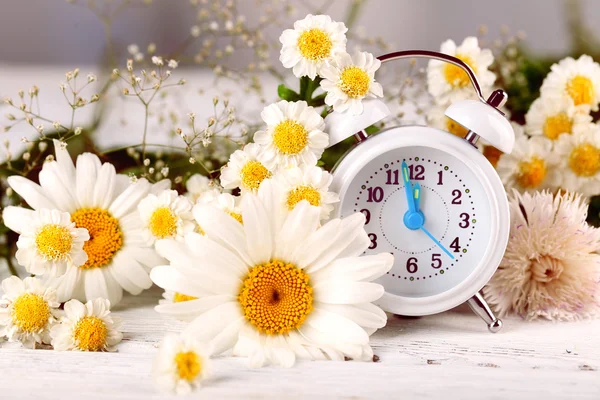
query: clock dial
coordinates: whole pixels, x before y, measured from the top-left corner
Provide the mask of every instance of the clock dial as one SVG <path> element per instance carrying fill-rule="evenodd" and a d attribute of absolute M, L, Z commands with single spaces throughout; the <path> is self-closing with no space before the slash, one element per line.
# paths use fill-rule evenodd
<path fill-rule="evenodd" d="M 367 254 L 390 252 L 395 256 L 395 263 L 391 271 L 379 280 L 385 287 L 388 293 L 409 297 L 422 297 L 435 295 L 446 291 L 458 285 L 470 275 L 483 257 L 490 244 L 490 202 L 483 187 L 474 174 L 462 161 L 443 151 L 426 147 L 415 146 L 399 148 L 388 152 L 371 161 L 355 176 L 343 198 L 341 208 L 341 216 L 359 212 L 365 213 L 366 221 L 365 227 L 371 241 Z M 408 198 L 408 193 L 413 193 L 416 183 L 419 191 L 417 206 L 424 218 L 422 229 L 403 220 L 413 198 Z M 406 162 L 406 172 L 410 186 L 408 192 L 403 177 L 402 162 Z"/>

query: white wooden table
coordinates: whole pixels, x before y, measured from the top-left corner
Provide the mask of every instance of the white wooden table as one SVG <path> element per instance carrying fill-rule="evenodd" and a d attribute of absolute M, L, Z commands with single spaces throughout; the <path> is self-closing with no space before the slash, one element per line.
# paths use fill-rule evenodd
<path fill-rule="evenodd" d="M 600 399 L 600 321 L 570 323 L 524 322 L 519 319 L 506 319 L 503 330 L 497 334 L 488 333 L 485 324 L 465 307 L 438 315 L 415 319 L 390 318 L 388 326 L 374 335 L 372 342 L 380 361 L 376 363 L 346 362 L 318 362 L 300 361 L 291 369 L 274 368 L 248 369 L 242 359 L 225 357 L 214 359 L 214 376 L 201 391 L 188 398 L 222 399 L 227 398 L 266 399 L 297 398 L 376 398 L 419 399 L 423 398 L 468 399 Z M 166 332 L 180 330 L 184 324 L 159 316 L 153 309 L 162 292 L 154 288 L 137 297 L 126 297 L 114 312 L 124 320 L 124 339 L 116 353 L 57 352 L 48 350 L 26 350 L 13 343 L 0 343 L 0 399 L 163 399 L 167 396 L 156 391 L 151 380 L 151 364 L 158 344 Z"/>

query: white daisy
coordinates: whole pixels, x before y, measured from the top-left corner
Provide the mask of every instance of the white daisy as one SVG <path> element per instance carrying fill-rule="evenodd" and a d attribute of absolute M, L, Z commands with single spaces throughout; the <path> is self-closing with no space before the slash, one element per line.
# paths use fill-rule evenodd
<path fill-rule="evenodd" d="M 200 196 L 204 193 L 208 191 L 214 191 L 219 192 L 219 187 L 213 181 L 206 177 L 200 174 L 194 174 L 187 179 L 186 186 L 186 191 L 185 196 L 194 204 Z"/>
<path fill-rule="evenodd" d="M 0 302 L 0 337 L 6 336 L 11 341 L 20 341 L 24 346 L 34 348 L 37 343 L 50 344 L 50 330 L 59 314 L 58 308 L 60 304 L 57 300 L 54 288 L 44 286 L 40 280 L 33 277 L 29 277 L 22 280 L 15 276 L 2 280 L 2 289 L 4 294 Z"/>
<path fill-rule="evenodd" d="M 361 114 L 363 110 L 362 100 L 366 97 L 383 97 L 383 90 L 381 84 L 375 81 L 375 72 L 381 67 L 381 61 L 374 57 L 371 53 L 363 52 L 357 52 L 353 57 L 346 53 L 343 53 L 335 57 L 328 63 L 322 67 L 320 74 L 323 78 L 320 85 L 327 92 L 325 103 L 333 107 L 334 111 L 341 112 L 349 110 L 351 114 L 356 115 Z"/>
<path fill-rule="evenodd" d="M 556 140 L 562 134 L 576 134 L 586 127 L 593 119 L 587 113 L 577 112 L 574 103 L 570 97 L 540 97 L 533 102 L 526 116 L 526 122 L 525 129 L 528 134 L 534 136 L 542 135 L 552 140 Z"/>
<path fill-rule="evenodd" d="M 591 196 L 600 194 L 600 128 L 594 124 L 589 124 L 589 128 L 581 134 L 575 135 L 561 135 L 555 143 L 554 150 L 554 157 L 556 157 L 560 174 L 557 175 L 557 179 L 554 185 L 566 190 L 580 193 L 586 196 Z"/>
<path fill-rule="evenodd" d="M 55 275 L 63 275 L 69 266 L 79 267 L 87 261 L 87 254 L 83 250 L 84 242 L 89 240 L 89 234 L 85 228 L 76 228 L 69 213 L 46 209 L 40 209 L 26 215 L 32 219 L 22 224 L 23 228 L 17 242 L 16 258 L 18 263 L 26 268 L 27 272 L 37 275 L 42 275 L 48 272 Z"/>
<path fill-rule="evenodd" d="M 294 29 L 284 30 L 279 39 L 282 44 L 280 60 L 285 68 L 293 68 L 293 72 L 296 77 L 308 76 L 311 80 L 315 78 L 323 65 L 337 55 L 346 51 L 346 35 L 347 29 L 344 23 L 332 21 L 328 15 L 312 15 L 308 14 L 303 20 L 299 20 L 294 23 Z"/>
<path fill-rule="evenodd" d="M 99 298 L 88 301 L 85 305 L 77 300 L 71 300 L 64 304 L 65 315 L 61 317 L 60 323 L 51 328 L 52 344 L 56 351 L 115 351 L 115 346 L 121 342 L 123 335 L 120 331 L 120 320 L 111 316 L 109 300 Z"/>
<path fill-rule="evenodd" d="M 590 110 L 597 111 L 600 100 L 600 65 L 587 55 L 583 55 L 577 60 L 570 57 L 565 58 L 556 64 L 552 65 L 551 71 L 546 77 L 541 88 L 541 97 L 566 97 L 572 99 L 575 106 L 581 108 L 585 113 Z"/>
<path fill-rule="evenodd" d="M 98 298 L 107 298 L 113 305 L 121 301 L 123 289 L 133 294 L 137 294 L 153 285 L 148 275 L 149 269 L 161 262 L 160 258 L 153 249 L 145 245 L 142 232 L 142 225 L 137 208 L 138 202 L 152 192 L 157 193 L 167 188 L 170 183 L 167 179 L 152 186 L 146 179 L 138 179 L 131 184 L 129 177 L 116 173 L 113 165 L 109 163 L 102 164 L 97 156 L 87 153 L 79 155 L 76 168 L 63 144 L 55 140 L 56 161 L 45 162 L 39 176 L 39 185 L 23 177 L 10 175 L 8 183 L 34 210 L 48 208 L 70 213 L 72 220 L 77 228 L 86 228 L 91 239 L 84 243 L 83 248 L 89 258 L 81 267 L 70 266 L 64 275 L 46 274 L 44 278 L 50 286 L 56 287 L 59 301 L 63 302 L 74 298 L 82 301 Z M 20 207 L 6 207 L 3 213 L 5 225 L 18 233 L 23 232 L 34 211 Z"/>
<path fill-rule="evenodd" d="M 468 76 L 462 69 L 452 64 L 437 60 L 430 60 L 427 69 L 427 76 L 428 90 L 438 104 L 448 104 L 455 101 L 473 97 L 474 92 Z M 440 52 L 459 58 L 471 68 L 477 77 L 482 89 L 484 93 L 490 91 L 495 80 L 496 76 L 489 69 L 494 60 L 491 50 L 480 48 L 476 37 L 466 37 L 460 46 L 456 46 L 455 41 L 449 40 L 442 43 Z"/>
<path fill-rule="evenodd" d="M 555 184 L 557 179 L 555 175 L 559 173 L 556 169 L 556 162 L 554 157 L 551 157 L 552 147 L 552 141 L 545 137 L 535 136 L 530 138 L 525 135 L 522 135 L 516 138 L 514 149 L 510 154 L 502 154 L 499 159 L 496 169 L 506 188 L 515 188 L 521 192 L 528 191 L 535 191 L 551 187 L 554 182 Z"/>
<path fill-rule="evenodd" d="M 276 168 L 285 168 L 291 165 L 315 165 L 329 142 L 329 136 L 323 132 L 325 125 L 323 119 L 316 110 L 304 101 L 294 102 L 281 101 L 265 107 L 261 114 L 262 119 L 267 125 L 267 130 L 255 132 L 254 142 L 265 147 L 265 157 L 269 162 L 273 162 Z"/>
<path fill-rule="evenodd" d="M 283 196 L 281 196 L 286 208 L 290 211 L 295 208 L 297 204 L 303 200 L 307 201 L 312 205 L 320 208 L 321 212 L 320 218 L 323 220 L 328 218 L 329 214 L 333 209 L 333 204 L 338 202 L 339 198 L 337 194 L 328 190 L 333 178 L 328 172 L 317 166 L 305 166 L 299 167 L 293 167 L 282 170 L 278 173 L 273 178 L 281 187 L 283 191 Z"/>
<path fill-rule="evenodd" d="M 221 170 L 220 182 L 225 189 L 232 189 L 239 188 L 243 193 L 256 191 L 263 180 L 270 177 L 272 173 L 272 163 L 266 161 L 266 155 L 261 146 L 254 143 L 251 143 L 244 146 L 243 150 L 236 150 L 230 157 L 229 161 Z"/>
<path fill-rule="evenodd" d="M 251 367 L 262 366 L 265 362 L 285 366 L 293 365 L 296 358 L 344 360 L 344 355 L 356 360 L 370 360 L 373 354 L 368 335 L 386 324 L 386 314 L 372 303 L 382 296 L 384 288 L 372 281 L 389 271 L 393 263 L 393 256 L 387 253 L 360 257 L 371 243 L 364 229 L 364 216 L 358 213 L 343 219 L 333 219 L 321 227 L 319 209 L 302 200 L 291 212 L 284 212 L 283 207 L 275 202 L 271 182 L 267 181 L 261 187 L 258 194 L 246 194 L 242 202 L 243 226 L 222 211 L 200 204 L 195 206 L 193 212 L 206 231 L 206 236 L 189 233 L 183 243 L 172 240 L 162 240 L 156 243 L 160 253 L 169 260 L 170 265 L 156 267 L 151 274 L 153 281 L 161 287 L 199 297 L 199 300 L 161 306 L 160 312 L 169 315 L 197 315 L 187 329 L 198 340 L 210 343 L 217 355 L 233 348 L 234 355 L 248 356 Z"/>
<path fill-rule="evenodd" d="M 196 340 L 193 336 L 186 334 L 179 335 L 169 334 L 163 339 L 153 363 L 152 372 L 155 384 L 162 390 L 166 392 L 173 392 L 180 395 L 187 394 L 201 387 L 202 381 L 210 375 L 211 368 L 210 357 L 210 349 Z"/>
<path fill-rule="evenodd" d="M 234 196 L 228 193 L 215 193 L 207 192 L 199 198 L 198 203 L 209 204 L 217 207 L 228 214 L 239 222 L 243 224 L 240 205 L 239 205 L 241 198 L 240 196 Z"/>
<path fill-rule="evenodd" d="M 194 230 L 193 216 L 191 212 L 192 204 L 186 197 L 178 195 L 177 191 L 173 190 L 165 190 L 157 195 L 151 193 L 138 204 L 138 208 L 143 225 L 143 236 L 148 245 L 153 245 L 156 240 L 167 238 L 173 238 L 182 241 L 185 234 Z"/>

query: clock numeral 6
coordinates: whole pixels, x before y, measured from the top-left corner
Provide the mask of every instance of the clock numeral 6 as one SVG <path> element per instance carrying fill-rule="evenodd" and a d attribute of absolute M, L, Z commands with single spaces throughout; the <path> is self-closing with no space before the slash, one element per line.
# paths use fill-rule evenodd
<path fill-rule="evenodd" d="M 409 168 L 410 178 L 412 180 L 424 180 L 424 177 L 425 169 L 423 165 L 409 165 L 408 168 Z"/>
<path fill-rule="evenodd" d="M 371 241 L 371 245 L 367 248 L 370 249 L 375 249 L 377 246 L 377 235 L 373 233 L 369 233 L 368 236 Z"/>
<path fill-rule="evenodd" d="M 454 252 L 456 253 L 460 252 L 460 248 L 459 239 L 457 236 L 451 243 L 449 247 L 453 249 Z"/>
<path fill-rule="evenodd" d="M 456 189 L 452 191 L 452 196 L 454 196 L 452 200 L 452 204 L 461 205 L 459 204 L 462 204 L 461 196 L 462 198 L 462 193 L 460 190 Z"/>
<path fill-rule="evenodd" d="M 376 187 L 370 187 L 367 189 L 368 193 L 368 197 L 367 202 L 375 202 L 379 203 L 383 200 L 384 194 L 383 188 L 382 188 L 378 186 Z"/>
<path fill-rule="evenodd" d="M 442 263 L 441 254 L 434 253 L 433 255 L 432 253 L 432 260 L 431 267 L 437 269 L 441 268 L 442 267 Z"/>
<path fill-rule="evenodd" d="M 470 224 L 469 219 L 470 217 L 468 213 L 462 213 L 460 214 L 461 222 L 459 223 L 459 227 L 464 229 L 465 228 L 469 227 Z"/>
<path fill-rule="evenodd" d="M 416 273 L 418 269 L 417 260 L 418 262 L 417 258 L 413 257 L 409 258 L 408 259 L 406 265 L 407 271 L 410 273 Z"/>
<path fill-rule="evenodd" d="M 369 210 L 367 209 L 361 209 L 360 212 L 364 214 L 365 218 L 365 225 L 369 224 L 371 216 L 371 214 Z"/>

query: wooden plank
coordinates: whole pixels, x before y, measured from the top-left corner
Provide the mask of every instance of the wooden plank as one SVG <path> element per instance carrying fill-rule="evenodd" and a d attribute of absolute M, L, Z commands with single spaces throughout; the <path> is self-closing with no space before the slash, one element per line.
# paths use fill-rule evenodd
<path fill-rule="evenodd" d="M 547 322 L 525 322 L 518 319 L 506 319 L 503 331 L 496 335 L 488 333 L 484 323 L 463 307 L 440 315 L 414 319 L 391 317 L 387 327 L 373 335 L 373 346 L 381 362 L 373 363 L 349 362 L 300 362 L 292 369 L 273 368 L 247 369 L 243 359 L 225 357 L 214 359 L 214 375 L 203 390 L 190 398 L 348 398 L 392 398 L 419 399 L 437 397 L 464 399 L 556 399 L 571 396 L 581 399 L 600 399 L 600 393 L 600 321 L 555 324 Z M 160 316 L 152 310 L 160 295 L 159 289 L 152 289 L 137 297 L 128 296 L 114 311 L 124 320 L 124 338 L 117 353 L 99 353 L 57 352 L 46 350 L 26 350 L 13 343 L 3 343 L 0 352 L 0 394 L 7 399 L 163 399 L 163 395 L 154 389 L 150 375 L 152 360 L 158 344 L 166 332 L 177 332 L 184 324 Z"/>

